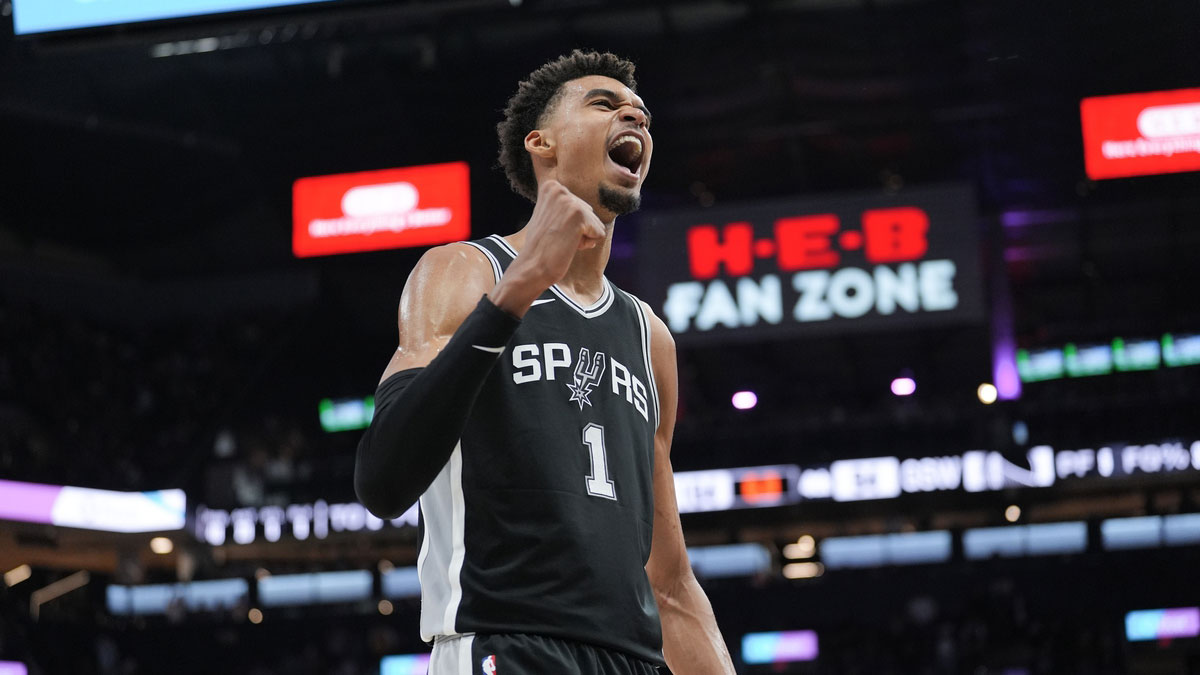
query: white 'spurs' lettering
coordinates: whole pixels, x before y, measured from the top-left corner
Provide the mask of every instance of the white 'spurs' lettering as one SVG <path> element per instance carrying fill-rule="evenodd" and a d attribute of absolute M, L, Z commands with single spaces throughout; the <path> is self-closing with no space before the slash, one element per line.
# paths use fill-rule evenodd
<path fill-rule="evenodd" d="M 606 390 L 632 405 L 645 420 L 649 422 L 648 390 L 643 380 L 627 366 L 603 352 L 580 347 L 574 359 L 571 347 L 564 343 L 555 342 L 542 344 L 523 344 L 512 347 L 513 382 L 517 385 L 542 381 L 557 381 L 563 379 L 562 369 L 571 373 L 571 380 L 565 384 L 570 393 L 567 401 L 578 404 L 580 411 L 586 405 L 593 405 L 594 397 Z M 607 375 L 610 386 L 597 388 Z"/>

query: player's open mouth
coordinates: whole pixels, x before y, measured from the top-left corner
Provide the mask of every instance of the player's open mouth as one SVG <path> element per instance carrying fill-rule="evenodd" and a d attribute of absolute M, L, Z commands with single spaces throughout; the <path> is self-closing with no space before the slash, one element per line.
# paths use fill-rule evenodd
<path fill-rule="evenodd" d="M 640 171 L 644 149 L 642 139 L 634 132 L 629 131 L 619 134 L 611 141 L 608 147 L 608 156 L 616 164 L 636 176 Z"/>

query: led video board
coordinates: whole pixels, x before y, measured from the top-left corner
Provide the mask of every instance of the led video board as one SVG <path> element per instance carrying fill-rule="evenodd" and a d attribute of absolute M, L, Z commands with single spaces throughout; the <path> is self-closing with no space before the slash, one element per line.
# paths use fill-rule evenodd
<path fill-rule="evenodd" d="M 324 431 L 331 433 L 343 431 L 364 429 L 368 427 L 374 415 L 374 396 L 368 396 L 364 398 L 322 399 L 319 403 L 319 417 L 321 425 Z"/>
<path fill-rule="evenodd" d="M 186 495 L 179 489 L 139 492 L 122 492 L 70 486 L 51 485 L 4 480 L 0 480 L 0 519 L 111 532 L 150 532 L 179 530 L 185 526 Z"/>
<path fill-rule="evenodd" d="M 386 656 L 382 658 L 379 671 L 381 675 L 425 675 L 428 671 L 430 654 L 407 654 Z"/>
<path fill-rule="evenodd" d="M 1200 608 L 1193 607 L 1130 611 L 1125 618 L 1127 641 L 1135 641 L 1164 640 L 1178 638 L 1190 638 L 1200 636 Z"/>
<path fill-rule="evenodd" d="M 1178 335 L 1167 333 L 1159 340 L 1114 338 L 1110 344 L 1082 344 L 1068 343 L 1062 348 L 1018 349 L 1016 355 L 1016 364 L 1021 381 L 1027 383 L 1071 377 L 1075 378 L 1142 370 L 1153 370 L 1163 367 L 1178 367 L 1200 365 L 1200 334 L 1188 334 Z"/>
<path fill-rule="evenodd" d="M 1093 180 L 1200 170 L 1200 88 L 1084 98 L 1080 106 L 1086 172 Z"/>
<path fill-rule="evenodd" d="M 657 215 L 639 229 L 639 249 L 642 297 L 659 312 L 680 342 L 755 340 L 760 338 L 797 336 L 817 332 L 844 332 L 983 320 L 984 314 L 978 230 L 972 191 L 959 185 L 908 190 L 898 195 L 864 194 L 812 199 L 765 202 Z"/>
<path fill-rule="evenodd" d="M 742 645 L 742 660 L 749 665 L 813 661 L 817 659 L 819 651 L 817 633 L 811 630 L 796 631 L 749 633 L 743 636 Z"/>
<path fill-rule="evenodd" d="M 464 240 L 470 236 L 470 210 L 469 167 L 464 161 L 439 164 L 303 178 L 295 181 L 293 188 L 293 251 L 296 257 L 306 257 L 432 245 Z"/>
<path fill-rule="evenodd" d="M 327 2 L 331 0 L 59 0 L 13 0 L 14 29 L 17 35 L 116 25 L 286 6 Z"/>
<path fill-rule="evenodd" d="M 1116 481 L 1153 476 L 1182 476 L 1200 473 L 1200 440 L 1141 444 L 1112 443 L 1093 448 L 1058 449 L 1045 445 L 1033 446 L 1019 462 L 1001 452 L 975 449 L 956 454 L 903 458 L 892 456 L 840 459 L 827 464 L 758 466 L 675 472 L 674 479 L 678 510 L 682 514 L 787 506 L 805 501 L 851 502 L 894 499 L 908 495 L 947 492 L 979 493 L 1005 491 L 1017 488 L 1046 488 L 1078 482 Z M 324 540 L 332 534 L 410 528 L 418 526 L 418 506 L 414 504 L 396 519 L 380 520 L 359 503 L 329 503 L 320 499 L 314 503 L 249 507 L 227 510 L 197 505 L 190 527 L 197 539 L 217 547 L 231 542 L 245 545 L 260 539 L 276 543 L 285 535 L 297 540 Z M 1200 542 L 1200 519 L 1190 517 L 1161 524 L 1158 539 L 1169 545 Z"/>

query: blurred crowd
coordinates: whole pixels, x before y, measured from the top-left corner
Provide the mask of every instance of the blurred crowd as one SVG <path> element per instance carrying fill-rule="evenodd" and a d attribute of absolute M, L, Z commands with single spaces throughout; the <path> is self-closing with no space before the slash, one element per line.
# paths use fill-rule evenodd
<path fill-rule="evenodd" d="M 6 348 L 0 351 L 0 475 L 11 479 L 129 491 L 180 487 L 220 508 L 283 502 L 302 493 L 347 492 L 346 464 L 352 468 L 352 441 L 322 435 L 316 424 L 316 401 L 293 387 L 279 385 L 270 355 L 290 329 L 286 317 L 262 315 L 165 325 L 105 324 L 83 317 L 50 314 L 33 305 L 6 302 L 0 294 L 0 336 Z"/>

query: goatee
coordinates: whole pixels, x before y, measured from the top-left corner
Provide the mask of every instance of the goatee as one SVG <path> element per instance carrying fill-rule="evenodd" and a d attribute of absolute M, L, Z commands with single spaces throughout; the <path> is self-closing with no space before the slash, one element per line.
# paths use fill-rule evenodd
<path fill-rule="evenodd" d="M 598 194 L 600 206 L 618 216 L 634 212 L 640 207 L 640 193 L 632 190 L 617 190 L 601 185 Z"/>

